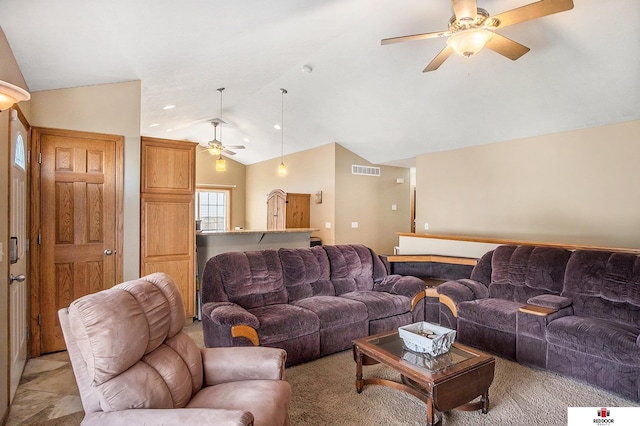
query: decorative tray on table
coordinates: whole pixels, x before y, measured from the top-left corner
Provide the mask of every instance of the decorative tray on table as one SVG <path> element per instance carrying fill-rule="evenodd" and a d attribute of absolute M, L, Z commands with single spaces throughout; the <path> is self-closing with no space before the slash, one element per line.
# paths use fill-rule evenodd
<path fill-rule="evenodd" d="M 428 322 L 420 322 L 404 326 L 398 328 L 399 335 L 406 349 L 415 352 L 428 354 L 434 356 L 440 355 L 448 352 L 456 337 L 456 331 Z"/>

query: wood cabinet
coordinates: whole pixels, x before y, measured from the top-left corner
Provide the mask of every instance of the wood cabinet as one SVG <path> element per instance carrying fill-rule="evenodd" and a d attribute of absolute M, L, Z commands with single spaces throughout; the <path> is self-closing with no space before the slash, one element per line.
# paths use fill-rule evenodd
<path fill-rule="evenodd" d="M 280 189 L 276 189 L 269 194 L 267 198 L 267 230 L 277 230 L 289 228 L 310 228 L 310 194 L 292 193 L 286 193 Z"/>
<path fill-rule="evenodd" d="M 141 246 L 140 250 L 141 262 L 140 268 L 142 276 L 155 272 L 164 272 L 170 275 L 180 289 L 185 307 L 186 318 L 195 317 L 195 219 L 194 206 L 195 184 L 195 155 L 197 143 L 142 137 L 141 142 Z"/>

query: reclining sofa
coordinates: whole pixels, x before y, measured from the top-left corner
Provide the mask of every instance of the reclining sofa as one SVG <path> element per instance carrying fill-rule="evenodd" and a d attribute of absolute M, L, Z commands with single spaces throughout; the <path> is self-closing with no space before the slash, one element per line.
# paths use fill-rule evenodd
<path fill-rule="evenodd" d="M 287 365 L 293 365 L 350 348 L 353 339 L 395 329 L 400 326 L 424 320 L 425 304 L 424 282 L 416 277 L 388 274 L 385 265 L 378 255 L 364 245 L 337 245 L 300 248 L 223 253 L 210 258 L 205 266 L 201 283 L 203 334 L 205 347 L 214 347 L 258 345 L 281 348 L 287 351 Z"/>
<path fill-rule="evenodd" d="M 440 300 L 440 324 L 457 330 L 457 340 L 470 345 L 528 365 L 544 368 L 585 381 L 635 401 L 640 401 L 640 255 L 608 251 L 578 250 L 572 251 L 559 248 L 526 246 L 500 246 L 483 256 L 473 270 L 470 278 L 446 282 L 437 287 Z"/>

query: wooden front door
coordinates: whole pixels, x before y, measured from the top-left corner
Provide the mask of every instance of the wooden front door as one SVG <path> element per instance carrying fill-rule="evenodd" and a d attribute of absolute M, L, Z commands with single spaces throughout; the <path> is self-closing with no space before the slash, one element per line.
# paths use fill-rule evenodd
<path fill-rule="evenodd" d="M 79 297 L 111 287 L 122 279 L 121 261 L 122 241 L 122 167 L 123 137 L 117 136 L 49 129 L 35 129 L 34 134 L 34 144 L 40 148 L 41 157 L 39 187 L 40 191 L 39 208 L 39 273 L 38 304 L 39 342 L 34 341 L 33 354 L 42 354 L 66 349 L 57 315 L 57 311 Z"/>

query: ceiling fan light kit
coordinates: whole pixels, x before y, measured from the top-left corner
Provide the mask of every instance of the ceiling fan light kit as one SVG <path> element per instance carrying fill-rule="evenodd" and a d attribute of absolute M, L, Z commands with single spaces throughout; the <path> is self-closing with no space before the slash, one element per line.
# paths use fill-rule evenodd
<path fill-rule="evenodd" d="M 510 59 L 515 60 L 528 52 L 529 48 L 497 33 L 494 31 L 504 27 L 572 9 L 574 5 L 572 0 L 542 0 L 492 16 L 486 10 L 477 7 L 477 0 L 451 0 L 452 7 L 454 14 L 449 21 L 449 29 L 445 31 L 433 32 L 383 39 L 380 44 L 384 45 L 407 41 L 428 39 L 429 38 L 448 37 L 447 46 L 424 68 L 423 73 L 435 70 L 454 52 L 466 57 L 470 57 L 486 47 Z"/>
<path fill-rule="evenodd" d="M 462 56 L 469 57 L 477 53 L 482 50 L 492 37 L 494 35 L 491 31 L 484 29 L 470 29 L 452 34 L 447 41 L 447 44 L 457 53 Z"/>

